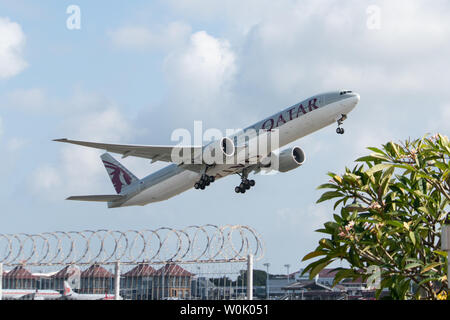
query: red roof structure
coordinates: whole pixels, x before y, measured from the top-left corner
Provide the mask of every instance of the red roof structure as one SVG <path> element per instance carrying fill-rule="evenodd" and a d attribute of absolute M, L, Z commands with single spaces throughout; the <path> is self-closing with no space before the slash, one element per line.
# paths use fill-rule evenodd
<path fill-rule="evenodd" d="M 147 264 L 142 263 L 142 264 L 137 265 L 136 267 L 127 272 L 122 275 L 125 277 L 146 277 L 155 275 L 157 272 L 154 268 Z"/>
<path fill-rule="evenodd" d="M 115 277 L 112 273 L 108 271 L 104 268 L 97 264 L 94 264 L 87 269 L 82 272 L 81 274 L 81 278 L 104 278 Z"/>
<path fill-rule="evenodd" d="M 69 265 L 65 267 L 52 276 L 53 278 L 60 279 L 66 279 L 70 276 L 74 274 L 75 270 L 74 271 L 74 266 L 70 265 Z"/>
<path fill-rule="evenodd" d="M 325 268 L 319 272 L 319 278 L 332 278 L 334 279 L 338 271 L 332 271 L 335 269 L 331 269 Z"/>
<path fill-rule="evenodd" d="M 18 266 L 5 274 L 4 272 L 3 277 L 5 278 L 24 279 L 35 279 L 38 277 L 33 276 L 30 271 L 29 271 L 22 266 Z"/>
<path fill-rule="evenodd" d="M 173 263 L 168 263 L 163 267 L 159 269 L 156 271 L 156 275 L 161 276 L 161 275 L 168 276 L 179 276 L 190 277 L 194 276 L 194 274 Z"/>

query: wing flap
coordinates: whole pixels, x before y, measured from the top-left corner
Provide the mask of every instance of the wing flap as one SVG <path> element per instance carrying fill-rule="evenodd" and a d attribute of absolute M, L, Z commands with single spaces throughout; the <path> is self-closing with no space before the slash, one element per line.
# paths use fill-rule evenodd
<path fill-rule="evenodd" d="M 86 196 L 72 196 L 67 198 L 66 200 L 88 201 L 105 202 L 109 202 L 121 200 L 125 198 L 125 196 L 119 195 L 88 195 Z"/>

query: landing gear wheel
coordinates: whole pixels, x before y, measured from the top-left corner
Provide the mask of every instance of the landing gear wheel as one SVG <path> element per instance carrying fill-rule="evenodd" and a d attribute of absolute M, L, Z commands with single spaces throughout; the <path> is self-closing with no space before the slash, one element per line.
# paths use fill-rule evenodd
<path fill-rule="evenodd" d="M 344 129 L 343 128 L 339 128 L 339 126 L 336 130 L 337 133 L 340 134 L 344 134 Z"/>
<path fill-rule="evenodd" d="M 205 189 L 205 185 L 203 183 L 200 185 L 200 189 L 203 190 Z"/>
<path fill-rule="evenodd" d="M 194 188 L 197 189 L 201 188 L 200 187 L 200 185 L 198 182 L 194 184 Z"/>
<path fill-rule="evenodd" d="M 236 193 L 240 193 L 241 191 L 240 187 L 238 185 L 236 188 L 235 186 L 235 191 Z"/>
<path fill-rule="evenodd" d="M 255 180 L 249 180 L 249 184 L 251 187 L 255 186 Z"/>
<path fill-rule="evenodd" d="M 212 184 L 215 180 L 215 177 L 213 176 L 209 176 L 209 179 Z"/>
<path fill-rule="evenodd" d="M 247 192 L 246 191 L 245 186 L 244 188 L 240 188 L 240 192 L 243 193 Z"/>

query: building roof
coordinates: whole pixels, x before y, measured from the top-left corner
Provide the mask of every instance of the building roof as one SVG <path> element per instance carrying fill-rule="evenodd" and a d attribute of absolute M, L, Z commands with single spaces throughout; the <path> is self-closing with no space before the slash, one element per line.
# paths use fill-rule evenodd
<path fill-rule="evenodd" d="M 108 271 L 104 268 L 97 264 L 94 264 L 87 269 L 82 272 L 81 275 L 82 278 L 101 278 L 114 277 L 114 275 L 110 272 Z"/>
<path fill-rule="evenodd" d="M 362 277 L 359 277 L 359 278 L 352 280 L 354 279 L 348 278 L 342 280 L 342 284 L 366 284 L 366 281 L 363 280 Z"/>
<path fill-rule="evenodd" d="M 6 274 L 2 275 L 6 278 L 23 279 L 35 279 L 38 277 L 33 276 L 30 271 L 29 271 L 22 266 L 16 266 L 15 268 L 11 270 Z"/>
<path fill-rule="evenodd" d="M 53 278 L 56 273 L 58 273 L 58 271 L 54 271 L 52 272 L 46 272 L 48 273 L 42 272 L 33 272 L 32 275 L 38 278 Z"/>
<path fill-rule="evenodd" d="M 169 263 L 164 266 L 156 271 L 156 275 L 172 276 L 181 276 L 190 277 L 194 275 L 194 274 L 173 263 Z"/>
<path fill-rule="evenodd" d="M 65 279 L 72 275 L 76 272 L 75 269 L 75 268 L 79 268 L 72 265 L 69 265 L 60 270 L 55 274 L 54 273 L 53 278 L 60 279 Z"/>
<path fill-rule="evenodd" d="M 337 275 L 338 269 L 337 271 L 333 271 L 334 269 L 325 268 L 319 272 L 319 278 L 333 278 L 334 280 L 336 273 Z"/>
<path fill-rule="evenodd" d="M 331 288 L 317 282 L 313 280 L 314 281 L 303 281 L 297 282 L 282 288 L 282 290 L 291 291 L 299 290 L 303 289 L 309 291 L 332 291 L 332 289 Z"/>
<path fill-rule="evenodd" d="M 156 274 L 157 272 L 154 268 L 147 264 L 143 264 L 143 263 L 138 265 L 129 271 L 123 274 L 124 277 L 137 277 L 152 276 Z"/>

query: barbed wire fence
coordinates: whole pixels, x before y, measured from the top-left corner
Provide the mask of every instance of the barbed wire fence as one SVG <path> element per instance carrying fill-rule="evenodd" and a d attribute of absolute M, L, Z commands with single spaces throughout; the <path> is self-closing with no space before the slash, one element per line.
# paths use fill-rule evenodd
<path fill-rule="evenodd" d="M 205 225 L 176 229 L 164 227 L 153 230 L 129 230 L 125 231 L 109 230 L 60 231 L 35 234 L 0 234 L 0 299 L 123 299 L 144 300 L 167 299 L 253 299 L 252 275 L 253 263 L 261 260 L 264 255 L 264 245 L 258 233 L 250 227 L 239 225 L 229 225 L 223 226 Z"/>

